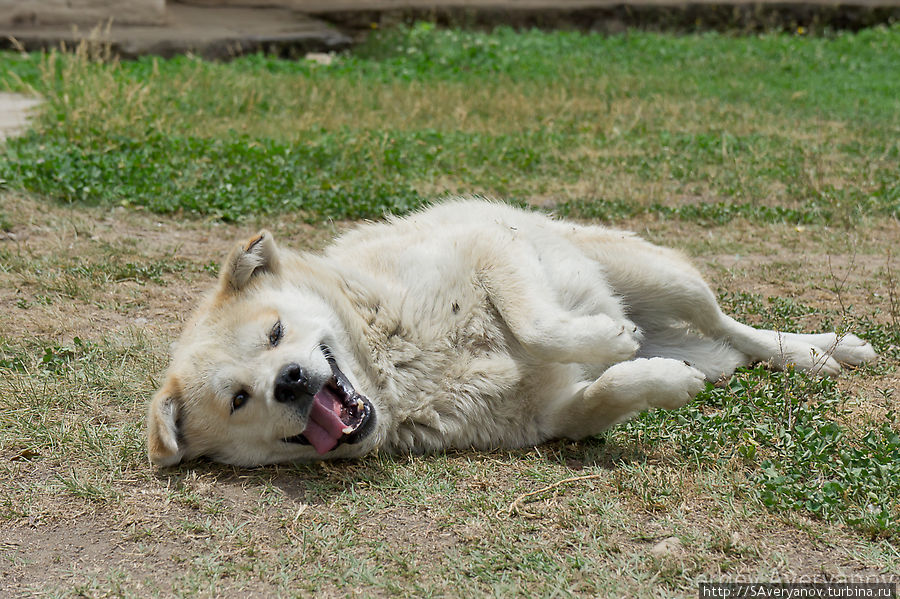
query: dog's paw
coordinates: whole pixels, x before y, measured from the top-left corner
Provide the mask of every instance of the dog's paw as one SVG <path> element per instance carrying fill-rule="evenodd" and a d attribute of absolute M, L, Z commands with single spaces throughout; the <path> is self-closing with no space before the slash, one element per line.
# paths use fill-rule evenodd
<path fill-rule="evenodd" d="M 629 322 L 623 324 L 617 324 L 614 334 L 610 337 L 604 351 L 611 362 L 620 362 L 632 359 L 637 352 L 640 346 L 639 337 L 640 333 L 637 327 Z"/>
<path fill-rule="evenodd" d="M 869 343 L 853 334 L 847 334 L 839 336 L 833 349 L 825 348 L 831 352 L 833 358 L 839 362 L 847 365 L 856 366 L 873 360 L 877 358 L 877 354 Z"/>
<path fill-rule="evenodd" d="M 629 321 L 620 321 L 614 320 L 605 315 L 581 316 L 571 322 L 571 332 L 569 337 L 572 341 L 569 346 L 571 350 L 577 352 L 577 361 L 596 364 L 613 364 L 630 360 L 634 357 L 640 346 L 640 332 L 637 326 Z"/>
<path fill-rule="evenodd" d="M 617 364 L 608 369 L 601 378 L 609 389 L 615 393 L 621 403 L 630 403 L 638 411 L 654 407 L 673 409 L 683 406 L 696 396 L 705 386 L 705 374 L 680 360 L 655 357 L 653 358 L 641 358 Z"/>
<path fill-rule="evenodd" d="M 789 340 L 783 340 L 780 352 L 771 359 L 772 365 L 779 369 L 795 368 L 816 375 L 835 376 L 841 371 L 840 363 L 827 350 L 801 341 Z"/>
<path fill-rule="evenodd" d="M 686 363 L 679 360 L 660 358 L 651 358 L 648 365 L 659 379 L 663 386 L 650 400 L 650 406 L 668 409 L 674 409 L 684 406 L 705 388 L 706 378 L 702 372 Z"/>

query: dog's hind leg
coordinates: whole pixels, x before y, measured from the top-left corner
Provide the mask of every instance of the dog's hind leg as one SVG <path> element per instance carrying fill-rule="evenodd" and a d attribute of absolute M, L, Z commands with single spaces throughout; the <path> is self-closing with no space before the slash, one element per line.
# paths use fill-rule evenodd
<path fill-rule="evenodd" d="M 639 412 L 655 407 L 673 409 L 683 406 L 705 387 L 705 374 L 679 360 L 660 358 L 640 358 L 612 365 L 595 382 L 576 385 L 557 401 L 549 404 L 544 415 L 549 429 L 555 437 L 578 439 L 597 434 Z"/>
<path fill-rule="evenodd" d="M 659 329 L 645 328 L 643 341 L 637 353 L 637 357 L 664 357 L 684 360 L 703 371 L 709 380 L 716 380 L 731 373 L 738 367 L 747 365 L 754 360 L 770 361 L 776 367 L 783 368 L 790 364 L 808 371 L 835 374 L 839 369 L 839 364 L 857 365 L 877 357 L 874 351 L 867 342 L 851 334 L 839 335 L 835 333 L 809 334 L 786 333 L 749 327 L 733 321 L 724 327 L 730 327 L 731 332 L 715 331 L 706 326 L 707 336 L 700 335 L 684 326 Z M 694 325 L 699 330 L 704 327 Z"/>
<path fill-rule="evenodd" d="M 855 366 L 877 358 L 877 354 L 869 343 L 853 334 L 847 333 L 839 334 L 833 333 L 809 334 L 787 333 L 779 333 L 789 339 L 810 344 L 821 349 L 840 363 Z"/>
<path fill-rule="evenodd" d="M 724 340 L 705 337 L 683 326 L 668 326 L 670 327 L 654 330 L 645 330 L 644 338 L 636 356 L 646 358 L 660 357 L 681 360 L 702 371 L 708 380 L 715 381 L 734 372 L 736 368 L 748 365 L 751 359 L 748 355 L 736 349 Z"/>
<path fill-rule="evenodd" d="M 692 333 L 683 337 L 687 347 L 702 357 L 708 354 L 712 363 L 695 363 L 709 376 L 716 372 L 727 375 L 738 365 L 756 360 L 767 361 L 777 368 L 793 367 L 820 374 L 835 374 L 840 371 L 840 362 L 856 365 L 874 358 L 875 354 L 869 344 L 853 335 L 840 337 L 832 333 L 815 335 L 794 334 L 754 328 L 738 322 L 722 312 L 713 293 L 697 270 L 678 252 L 653 245 L 639 238 L 589 227 L 569 229 L 568 236 L 585 254 L 601 263 L 612 288 L 622 296 L 629 315 L 644 333 L 644 346 L 637 355 L 660 355 L 668 357 L 682 357 L 685 352 L 672 343 L 672 329 L 689 329 Z M 735 350 L 721 359 L 722 353 L 708 342 L 728 345 Z"/>
<path fill-rule="evenodd" d="M 812 341 L 823 341 L 822 337 L 811 339 L 799 334 L 784 334 L 771 330 L 757 329 L 739 322 L 722 312 L 712 292 L 700 276 L 693 269 L 680 271 L 677 276 L 669 276 L 664 285 L 653 282 L 653 293 L 649 295 L 634 293 L 639 290 L 629 289 L 625 292 L 626 302 L 633 301 L 635 311 L 629 315 L 644 329 L 648 351 L 652 351 L 654 344 L 665 346 L 674 329 L 687 327 L 692 332 L 684 337 L 685 347 L 698 349 L 701 356 L 707 355 L 709 361 L 705 363 L 693 362 L 708 375 L 730 375 L 734 368 L 757 360 L 768 362 L 776 368 L 783 369 L 789 366 L 819 374 L 837 374 L 841 368 L 839 362 L 829 354 L 827 348 L 820 347 Z M 714 352 L 714 344 L 724 344 L 736 351 Z M 679 351 L 662 352 L 660 356 L 681 357 Z M 684 359 L 692 360 L 689 356 L 684 355 Z"/>
<path fill-rule="evenodd" d="M 717 355 L 726 357 L 723 362 L 710 353 L 711 361 L 708 365 L 697 365 L 708 374 L 731 362 L 735 367 L 756 360 L 765 361 L 780 369 L 791 367 L 818 374 L 835 375 L 841 370 L 840 362 L 855 365 L 875 358 L 875 352 L 868 343 L 853 335 L 839 336 L 833 333 L 807 335 L 755 328 L 737 321 L 722 312 L 709 289 L 698 276 L 694 280 L 684 281 L 684 288 L 668 301 L 661 301 L 662 310 L 653 312 L 651 306 L 641 306 L 640 310 L 630 316 L 644 329 L 649 351 L 659 338 L 664 340 L 678 321 L 701 334 L 706 341 L 723 342 L 747 358 L 743 361 L 737 353 Z M 686 336 L 687 346 L 701 347 L 701 343 L 696 337 Z M 679 357 L 679 352 L 661 352 L 661 356 Z M 722 370 L 721 374 L 730 374 L 733 368 Z M 665 327 L 665 319 L 675 319 L 669 325 Z M 691 295 L 690 301 L 678 301 Z"/>
<path fill-rule="evenodd" d="M 841 370 L 840 362 L 855 366 L 873 359 L 877 356 L 870 344 L 854 335 L 839 335 L 835 333 L 811 334 L 784 333 L 772 330 L 754 328 L 736 321 L 723 313 L 717 321 L 707 326 L 705 332 L 709 334 L 722 336 L 734 346 L 754 358 L 769 362 L 778 368 L 795 367 L 812 373 L 834 375 Z"/>

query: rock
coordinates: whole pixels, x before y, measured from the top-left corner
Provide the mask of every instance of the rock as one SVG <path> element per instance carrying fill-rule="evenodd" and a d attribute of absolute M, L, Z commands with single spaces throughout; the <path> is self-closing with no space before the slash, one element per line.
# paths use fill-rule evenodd
<path fill-rule="evenodd" d="M 673 536 L 665 539 L 659 542 L 650 549 L 651 554 L 657 557 L 661 557 L 668 555 L 680 553 L 683 547 L 681 542 L 678 538 Z"/>

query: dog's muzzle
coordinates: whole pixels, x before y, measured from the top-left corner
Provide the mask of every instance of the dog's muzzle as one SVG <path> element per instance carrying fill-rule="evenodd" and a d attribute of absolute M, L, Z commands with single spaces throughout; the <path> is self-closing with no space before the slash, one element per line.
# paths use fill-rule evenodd
<path fill-rule="evenodd" d="M 328 350 L 322 347 L 332 372 L 332 377 L 316 390 L 310 389 L 309 378 L 301 367 L 295 364 L 287 364 L 279 373 L 275 388 L 276 401 L 287 403 L 307 400 L 311 405 L 306 429 L 300 434 L 282 440 L 285 442 L 312 445 L 319 454 L 325 454 L 341 444 L 351 444 L 359 442 L 373 430 L 375 425 L 375 412 L 368 398 L 356 391 L 344 373 L 338 368 L 337 363 Z M 300 404 L 303 409 L 309 404 Z"/>

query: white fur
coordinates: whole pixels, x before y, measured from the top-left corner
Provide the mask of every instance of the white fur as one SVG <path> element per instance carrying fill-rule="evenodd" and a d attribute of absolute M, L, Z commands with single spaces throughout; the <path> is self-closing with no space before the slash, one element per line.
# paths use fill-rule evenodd
<path fill-rule="evenodd" d="M 308 446 L 286 444 L 281 439 L 304 431 L 305 419 L 272 400 L 271 379 L 283 363 L 294 360 L 323 378 L 328 370 L 318 346 L 325 342 L 357 390 L 370 398 L 377 416 L 375 431 L 359 443 L 341 445 L 324 457 L 354 457 L 371 451 L 418 452 L 457 447 L 523 447 L 559 437 L 578 439 L 595 434 L 644 409 L 682 407 L 710 381 L 730 375 L 736 367 L 757 361 L 824 374 L 837 374 L 841 363 L 856 365 L 876 357 L 870 345 L 855 336 L 789 334 L 752 328 L 724 315 L 700 274 L 677 252 L 653 245 L 628 232 L 552 220 L 545 216 L 486 201 L 458 199 L 388 223 L 366 224 L 342 236 L 320 256 L 278 250 L 267 232 L 235 250 L 226 263 L 219 289 L 201 308 L 179 342 L 166 382 L 150 409 L 150 454 L 155 463 L 168 464 L 204 454 L 232 463 L 249 464 L 320 457 Z M 222 406 L 235 384 L 253 394 L 248 407 L 230 416 Z M 276 315 L 286 325 L 283 345 L 272 351 L 261 342 Z"/>

